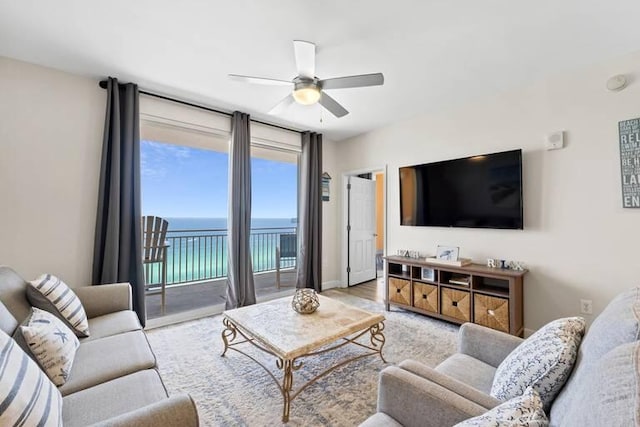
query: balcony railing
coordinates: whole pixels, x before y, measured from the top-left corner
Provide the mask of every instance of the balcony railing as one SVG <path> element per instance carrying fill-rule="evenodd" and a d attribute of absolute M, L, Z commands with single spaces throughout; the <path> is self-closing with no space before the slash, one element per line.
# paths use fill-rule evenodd
<path fill-rule="evenodd" d="M 202 229 L 200 230 L 168 230 L 166 239 L 167 247 L 167 285 L 210 280 L 226 277 L 227 273 L 227 229 Z M 296 234 L 296 227 L 286 228 L 255 228 L 251 230 L 250 245 L 254 273 L 276 270 L 276 248 L 279 244 L 281 234 Z M 160 264 L 146 264 L 145 269 L 146 281 L 151 284 L 160 282 Z M 296 268 L 296 258 L 282 258 L 280 268 Z"/>

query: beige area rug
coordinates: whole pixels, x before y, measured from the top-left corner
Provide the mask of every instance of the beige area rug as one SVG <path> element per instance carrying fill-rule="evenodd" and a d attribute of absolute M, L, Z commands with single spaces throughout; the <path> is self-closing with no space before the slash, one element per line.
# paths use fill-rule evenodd
<path fill-rule="evenodd" d="M 189 393 L 196 402 L 202 426 L 269 426 L 282 425 L 282 395 L 272 379 L 255 362 L 236 352 L 228 352 L 224 358 L 220 356 L 223 349 L 221 334 L 223 328 L 221 316 L 215 316 L 149 331 L 148 336 L 157 358 L 159 369 L 170 394 Z M 382 351 L 388 363 L 383 363 L 378 356 L 371 356 L 348 364 L 327 375 L 305 390 L 292 402 L 289 426 L 356 426 L 376 411 L 378 372 L 386 366 L 411 358 L 433 367 L 454 352 L 457 326 L 419 315 L 395 309 L 386 313 L 382 304 L 356 297 L 334 290 L 322 294 L 370 311 L 383 313 L 386 317 L 385 326 L 386 343 Z M 347 346 L 333 353 L 328 353 L 305 361 L 305 365 L 294 374 L 294 387 L 330 366 L 332 361 L 347 357 L 360 351 L 357 346 Z M 277 370 L 273 357 L 252 349 L 251 354 L 270 367 L 279 379 L 282 373 Z"/>

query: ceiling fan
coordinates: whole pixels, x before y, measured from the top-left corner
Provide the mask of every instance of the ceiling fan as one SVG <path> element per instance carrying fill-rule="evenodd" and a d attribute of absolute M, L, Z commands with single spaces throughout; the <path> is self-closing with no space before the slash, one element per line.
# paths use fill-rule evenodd
<path fill-rule="evenodd" d="M 349 114 L 347 110 L 324 91 L 328 89 L 336 89 L 362 87 L 382 85 L 385 81 L 382 73 L 358 75 L 333 78 L 321 80 L 315 74 L 315 44 L 306 41 L 294 40 L 294 52 L 298 75 L 291 81 L 282 80 L 233 74 L 228 74 L 231 79 L 246 82 L 267 85 L 292 86 L 292 92 L 270 110 L 268 114 L 279 114 L 292 104 L 296 102 L 302 105 L 310 105 L 319 103 L 335 116 L 339 118 Z"/>

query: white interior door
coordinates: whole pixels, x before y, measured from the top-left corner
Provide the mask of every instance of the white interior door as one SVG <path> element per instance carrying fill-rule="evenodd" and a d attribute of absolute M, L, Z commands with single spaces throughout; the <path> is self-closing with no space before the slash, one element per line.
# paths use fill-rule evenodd
<path fill-rule="evenodd" d="M 349 247 L 348 258 L 349 278 L 348 285 L 352 285 L 376 279 L 375 250 L 376 238 L 375 207 L 375 194 L 376 190 L 375 181 L 356 177 L 349 177 L 350 188 L 349 193 Z"/>

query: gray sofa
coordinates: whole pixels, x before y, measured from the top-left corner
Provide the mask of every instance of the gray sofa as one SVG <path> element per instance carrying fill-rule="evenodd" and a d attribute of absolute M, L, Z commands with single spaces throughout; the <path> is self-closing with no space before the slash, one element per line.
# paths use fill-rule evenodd
<path fill-rule="evenodd" d="M 484 413 L 502 402 L 489 395 L 497 367 L 510 352 L 521 343 L 522 339 L 470 323 L 462 325 L 459 331 L 457 352 L 433 369 L 419 362 L 407 360 L 396 366 L 387 367 L 380 373 L 377 412 L 363 423 L 361 427 L 392 426 L 451 426 L 461 421 Z M 637 409 L 640 404 L 640 386 L 636 379 L 640 377 L 640 289 L 635 288 L 617 296 L 594 321 L 582 340 L 575 365 L 570 377 L 552 404 L 548 415 L 551 426 L 576 427 L 609 425 L 614 426 L 638 425 Z"/>
<path fill-rule="evenodd" d="M 81 301 L 89 319 L 90 337 L 82 338 L 67 382 L 58 388 L 63 397 L 63 423 L 65 427 L 96 425 L 105 426 L 195 426 L 199 424 L 197 411 L 194 403 L 188 395 L 169 396 L 156 368 L 156 359 L 136 315 L 131 309 L 131 292 L 129 283 L 80 287 L 73 289 Z M 0 329 L 11 336 L 21 322 L 29 315 L 31 307 L 26 296 L 26 282 L 15 272 L 8 267 L 0 266 Z"/>

